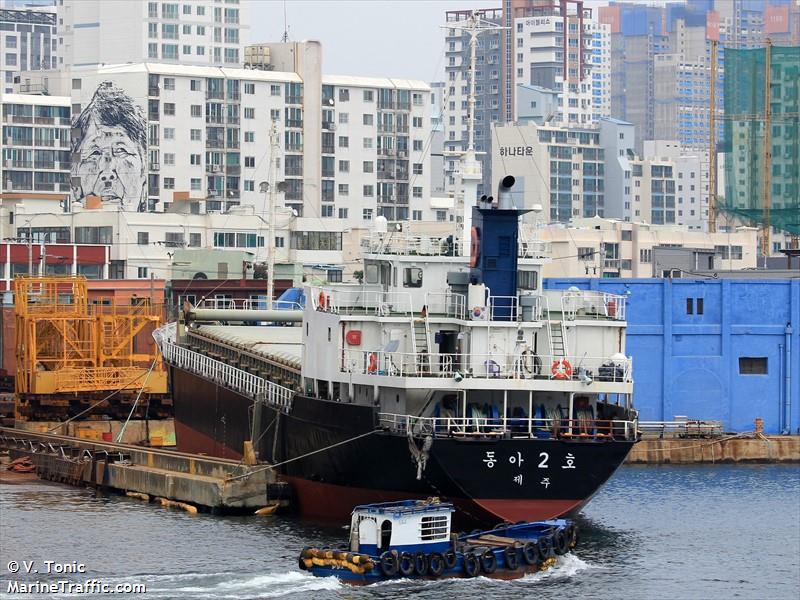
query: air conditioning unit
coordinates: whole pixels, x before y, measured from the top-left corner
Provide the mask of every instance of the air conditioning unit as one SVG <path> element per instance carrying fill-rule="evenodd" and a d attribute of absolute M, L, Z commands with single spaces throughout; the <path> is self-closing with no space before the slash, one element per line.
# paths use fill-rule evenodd
<path fill-rule="evenodd" d="M 160 169 L 160 164 L 158 163 L 151 163 L 150 168 L 151 171 L 159 171 Z"/>

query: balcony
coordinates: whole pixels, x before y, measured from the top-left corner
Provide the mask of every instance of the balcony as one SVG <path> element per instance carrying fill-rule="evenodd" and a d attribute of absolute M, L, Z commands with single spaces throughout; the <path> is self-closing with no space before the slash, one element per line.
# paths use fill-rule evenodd
<path fill-rule="evenodd" d="M 222 166 L 217 164 L 207 164 L 206 167 L 206 172 L 209 173 L 221 173 L 222 171 Z"/>
<path fill-rule="evenodd" d="M 206 90 L 206 100 L 224 100 L 224 92 L 221 90 Z"/>
<path fill-rule="evenodd" d="M 220 139 L 207 139 L 206 142 L 206 147 L 209 148 L 216 148 L 220 149 L 224 148 L 224 141 Z"/>
<path fill-rule="evenodd" d="M 29 124 L 33 123 L 33 116 L 27 116 L 11 115 L 11 123 L 25 124 Z"/>
<path fill-rule="evenodd" d="M 333 146 L 329 146 L 323 145 L 322 148 L 321 152 L 324 154 L 334 154 L 335 152 L 335 147 Z"/>
<path fill-rule="evenodd" d="M 378 127 L 377 128 L 379 133 L 394 133 L 395 129 L 394 124 L 390 124 L 378 123 Z"/>
<path fill-rule="evenodd" d="M 407 124 L 398 124 L 396 127 L 396 132 L 399 133 L 407 133 L 409 132 L 409 128 Z"/>
<path fill-rule="evenodd" d="M 298 176 L 302 177 L 303 175 L 303 171 L 302 167 L 286 167 L 285 170 L 285 176 Z"/>
<path fill-rule="evenodd" d="M 392 171 L 380 170 L 377 173 L 377 179 L 381 180 L 384 179 L 390 179 L 390 180 L 394 179 L 394 174 Z"/>
<path fill-rule="evenodd" d="M 55 124 L 55 119 L 54 117 L 42 116 L 35 116 L 34 120 L 36 124 Z"/>
<path fill-rule="evenodd" d="M 57 164 L 53 161 L 35 161 L 35 168 L 38 169 L 55 169 Z"/>
<path fill-rule="evenodd" d="M 226 166 L 226 174 L 229 175 L 239 175 L 241 172 L 241 166 L 239 165 L 230 165 Z"/>
<path fill-rule="evenodd" d="M 37 139 L 39 140 L 35 140 L 35 146 L 46 147 L 55 147 L 58 140 L 52 139 Z"/>
<path fill-rule="evenodd" d="M 335 123 L 328 121 L 324 121 L 322 124 L 322 129 L 325 130 L 330 131 L 334 131 L 335 129 Z"/>
<path fill-rule="evenodd" d="M 322 170 L 321 175 L 321 177 L 326 178 L 334 178 L 335 176 L 335 171 L 331 170 Z"/>
<path fill-rule="evenodd" d="M 229 149 L 239 149 L 240 147 L 240 141 L 237 139 L 230 139 L 227 141 L 226 148 Z"/>
<path fill-rule="evenodd" d="M 303 144 L 286 144 L 285 149 L 288 152 L 302 152 L 303 150 Z"/>
<path fill-rule="evenodd" d="M 393 196 L 389 195 L 379 195 L 378 194 L 377 199 L 378 204 L 394 204 L 394 200 Z"/>
<path fill-rule="evenodd" d="M 295 104 L 302 105 L 303 103 L 303 96 L 288 95 L 287 97 L 286 95 L 286 104 Z"/>
<path fill-rule="evenodd" d="M 227 123 L 230 124 L 237 124 L 237 126 L 240 122 L 240 120 L 239 116 L 235 116 L 229 115 L 227 118 Z"/>
<path fill-rule="evenodd" d="M 395 148 L 379 148 L 377 152 L 379 154 L 377 155 L 386 156 L 394 156 L 395 152 Z"/>
<path fill-rule="evenodd" d="M 49 183 L 37 182 L 33 185 L 35 185 L 35 191 L 55 191 L 55 183 Z"/>
<path fill-rule="evenodd" d="M 6 161 L 6 165 L 8 168 L 9 164 L 11 168 L 18 168 L 29 169 L 33 168 L 33 162 L 24 160 L 9 160 L 11 161 Z"/>
<path fill-rule="evenodd" d="M 209 124 L 217 124 L 221 125 L 224 124 L 224 119 L 222 115 L 210 115 L 210 114 L 206 116 L 206 123 Z"/>
<path fill-rule="evenodd" d="M 303 121 L 301 120 L 291 119 L 287 119 L 285 122 L 285 127 L 290 128 L 302 128 L 303 126 Z"/>
<path fill-rule="evenodd" d="M 227 98 L 230 102 L 230 100 L 235 101 L 239 101 L 241 97 L 241 95 L 239 91 L 231 91 L 233 92 L 228 92 Z"/>
<path fill-rule="evenodd" d="M 158 86 L 152 86 L 148 87 L 148 95 L 151 97 L 158 97 L 160 93 L 160 90 Z"/>

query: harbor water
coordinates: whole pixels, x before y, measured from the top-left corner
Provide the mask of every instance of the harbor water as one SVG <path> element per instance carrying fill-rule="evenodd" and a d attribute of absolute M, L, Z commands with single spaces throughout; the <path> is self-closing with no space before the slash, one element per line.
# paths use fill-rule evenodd
<path fill-rule="evenodd" d="M 578 548 L 550 571 L 507 582 L 484 579 L 415 582 L 400 580 L 365 588 L 350 588 L 331 578 L 319 579 L 297 569 L 297 556 L 303 545 L 336 545 L 348 535 L 344 527 L 305 522 L 291 517 L 217 517 L 172 511 L 121 496 L 99 496 L 89 490 L 35 482 L 0 486 L 0 598 L 16 598 L 22 594 L 9 593 L 9 582 L 98 580 L 106 584 L 145 584 L 147 598 L 215 598 L 237 600 L 256 598 L 395 598 L 442 599 L 529 598 L 744 598 L 796 599 L 800 593 L 800 465 L 774 465 L 622 467 L 578 517 L 582 534 Z M 57 565 L 84 564 L 86 573 L 46 573 L 45 560 Z M 9 563 L 34 562 L 37 573 L 9 573 Z"/>

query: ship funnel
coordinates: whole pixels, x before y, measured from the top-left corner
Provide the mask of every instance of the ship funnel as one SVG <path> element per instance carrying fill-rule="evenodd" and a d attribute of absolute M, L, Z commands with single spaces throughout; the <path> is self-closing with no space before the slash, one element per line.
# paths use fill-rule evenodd
<path fill-rule="evenodd" d="M 511 190 L 515 183 L 515 177 L 508 175 L 503 177 L 498 187 L 498 208 L 501 210 L 513 209 L 514 208 L 512 199 Z"/>

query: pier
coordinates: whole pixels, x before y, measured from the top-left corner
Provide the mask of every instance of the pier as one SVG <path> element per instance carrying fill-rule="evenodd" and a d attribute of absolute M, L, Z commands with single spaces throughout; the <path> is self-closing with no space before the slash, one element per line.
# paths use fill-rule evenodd
<path fill-rule="evenodd" d="M 28 457 L 35 467 L 35 472 L 40 478 L 75 485 L 85 485 L 124 493 L 144 499 L 160 500 L 162 504 L 174 503 L 183 507 L 217 513 L 238 512 L 253 512 L 268 506 L 288 505 L 288 485 L 277 481 L 273 470 L 238 461 L 150 448 L 0 427 L 0 449 L 8 450 L 12 458 Z"/>

